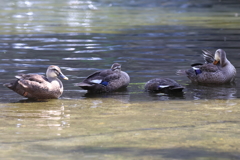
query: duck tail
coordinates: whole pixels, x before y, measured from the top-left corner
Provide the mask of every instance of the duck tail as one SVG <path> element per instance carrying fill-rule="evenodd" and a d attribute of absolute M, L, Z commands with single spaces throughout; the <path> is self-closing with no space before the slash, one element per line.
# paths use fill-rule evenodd
<path fill-rule="evenodd" d="M 181 91 L 186 87 L 180 86 L 178 87 L 171 88 L 173 89 L 171 90 L 177 91 Z"/>
<path fill-rule="evenodd" d="M 14 90 L 16 88 L 18 81 L 19 80 L 14 80 L 16 81 L 11 81 L 13 82 L 3 84 L 3 86 L 7 87 L 8 88 Z"/>
<path fill-rule="evenodd" d="M 177 77 L 178 76 L 186 75 L 186 70 L 177 70 L 176 73 Z"/>
<path fill-rule="evenodd" d="M 81 87 L 83 89 L 88 89 L 92 87 L 92 85 L 87 83 L 79 82 L 81 83 L 75 83 L 74 86 Z"/>
<path fill-rule="evenodd" d="M 188 78 L 193 77 L 191 76 L 195 76 L 195 73 L 193 69 L 192 68 L 185 71 L 185 72 Z"/>
<path fill-rule="evenodd" d="M 11 83 L 6 83 L 2 85 L 6 87 L 9 88 L 10 88 L 14 85 Z"/>

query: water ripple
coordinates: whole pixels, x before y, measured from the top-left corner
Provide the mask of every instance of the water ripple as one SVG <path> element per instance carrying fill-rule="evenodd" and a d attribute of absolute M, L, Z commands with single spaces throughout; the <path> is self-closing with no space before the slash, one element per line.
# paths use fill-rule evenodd
<path fill-rule="evenodd" d="M 63 68 L 68 71 L 82 71 L 91 70 L 95 71 L 99 69 L 95 68 L 78 68 L 64 67 L 60 67 Z"/>
<path fill-rule="evenodd" d="M 102 60 L 102 58 L 96 57 L 89 57 L 85 58 L 81 57 L 69 57 L 67 58 L 63 58 L 63 60 Z"/>
<path fill-rule="evenodd" d="M 83 50 L 81 51 L 76 51 L 73 53 L 89 53 L 100 52 L 104 52 L 108 50 Z"/>
<path fill-rule="evenodd" d="M 72 51 L 76 49 L 74 48 L 43 48 L 37 47 L 33 50 L 46 50 L 59 51 L 63 50 L 68 51 Z"/>
<path fill-rule="evenodd" d="M 14 61 L 30 61 L 34 62 L 39 61 L 51 61 L 48 59 L 11 59 Z"/>
<path fill-rule="evenodd" d="M 129 57 L 120 57 L 117 59 L 125 59 L 129 60 L 142 61 L 148 61 L 148 62 L 152 61 L 161 62 L 159 61 L 165 62 L 169 62 L 167 61 L 174 62 L 181 62 L 186 60 L 182 59 L 169 59 L 171 58 L 167 59 L 153 58 L 143 58 Z"/>
<path fill-rule="evenodd" d="M 68 46 L 69 48 L 69 46 L 73 47 L 82 46 L 92 46 L 101 45 L 99 44 L 76 44 L 72 43 L 74 44 L 61 44 L 47 45 L 42 46 L 45 47 L 64 47 Z"/>

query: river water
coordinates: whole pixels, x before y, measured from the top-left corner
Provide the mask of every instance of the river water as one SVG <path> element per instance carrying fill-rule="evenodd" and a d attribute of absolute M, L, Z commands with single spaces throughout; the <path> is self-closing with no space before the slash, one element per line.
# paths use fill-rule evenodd
<path fill-rule="evenodd" d="M 10 1 L 4 0 L 0 5 L 0 86 L 0 139 L 0 159 L 167 159 L 240 159 L 239 133 L 240 129 L 239 117 L 240 113 L 239 104 L 239 73 L 234 84 L 219 86 L 204 86 L 192 84 L 185 75 L 177 75 L 176 71 L 188 69 L 192 63 L 203 62 L 200 50 L 205 49 L 213 52 L 220 47 L 225 50 L 228 58 L 239 72 L 240 13 L 239 9 L 240 5 L 239 1 L 205 1 L 181 0 L 175 1 L 157 0 L 149 0 L 131 1 L 119 0 L 111 1 L 107 0 L 91 1 L 65 0 L 14 0 Z M 1 85 L 10 81 L 19 73 L 32 73 L 45 74 L 47 67 L 52 64 L 61 67 L 62 71 L 70 80 L 62 80 L 64 87 L 64 93 L 58 100 L 30 101 Z M 80 82 L 87 76 L 96 71 L 110 68 L 114 62 L 121 63 L 123 71 L 127 72 L 131 78 L 131 82 L 126 91 L 107 94 L 90 95 L 73 84 Z M 182 95 L 150 94 L 143 91 L 143 86 L 149 80 L 157 77 L 167 77 L 175 80 L 185 87 Z"/>

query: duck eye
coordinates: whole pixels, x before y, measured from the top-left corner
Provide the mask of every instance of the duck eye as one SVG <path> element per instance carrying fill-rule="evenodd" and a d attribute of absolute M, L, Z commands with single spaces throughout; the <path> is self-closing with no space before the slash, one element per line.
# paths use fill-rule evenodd
<path fill-rule="evenodd" d="M 58 70 L 54 69 L 52 70 L 58 75 L 59 74 Z"/>

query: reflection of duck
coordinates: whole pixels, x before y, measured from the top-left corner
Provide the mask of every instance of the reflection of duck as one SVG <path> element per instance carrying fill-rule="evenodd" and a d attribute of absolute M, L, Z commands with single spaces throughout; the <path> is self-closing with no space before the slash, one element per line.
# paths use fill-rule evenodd
<path fill-rule="evenodd" d="M 4 116 L 3 115 L 12 119 L 18 119 L 18 121 L 13 121 L 12 124 L 15 124 L 16 128 L 15 128 L 17 133 L 18 127 L 24 126 L 28 128 L 35 128 L 42 127 L 43 131 L 44 129 L 45 128 L 57 131 L 54 133 L 59 134 L 61 134 L 61 131 L 65 129 L 70 126 L 71 122 L 70 120 L 71 114 L 70 110 L 68 109 L 74 109 L 75 104 L 76 106 L 76 101 L 61 100 L 55 99 L 48 100 L 47 103 L 42 101 L 40 101 L 44 103 L 34 103 L 34 106 L 32 103 L 37 101 L 32 99 L 27 99 L 25 100 L 21 100 L 18 102 L 16 101 L 12 103 L 7 103 L 5 104 L 8 112 L 4 111 L 3 113 L 3 107 L 0 107 L 1 116 Z M 26 104 L 26 103 L 30 103 L 31 104 Z M 23 119 L 24 116 L 24 121 Z"/>
<path fill-rule="evenodd" d="M 235 68 L 226 57 L 226 54 L 224 50 L 220 49 L 217 49 L 214 55 L 208 51 L 202 51 L 204 52 L 203 54 L 206 64 L 202 64 L 198 63 L 192 65 L 192 68 L 186 71 L 186 73 L 188 77 L 191 81 L 196 83 L 215 84 L 221 84 L 233 82 L 235 78 L 236 74 L 236 70 Z"/>
<path fill-rule="evenodd" d="M 154 79 L 153 79 L 149 81 L 145 84 L 145 87 L 144 87 L 146 91 L 153 92 L 160 92 L 169 93 L 180 92 L 185 88 L 179 84 L 175 81 L 171 79 L 167 78 L 156 78 Z"/>
<path fill-rule="evenodd" d="M 24 74 L 18 75 L 16 76 L 17 80 L 13 81 L 14 82 L 4 84 L 4 86 L 5 86 L 19 94 L 25 97 L 35 99 L 48 99 L 57 98 L 61 96 L 63 92 L 63 85 L 61 81 L 57 78 L 59 76 L 66 80 L 68 80 L 68 78 L 64 75 L 63 74 L 58 66 L 50 65 L 52 66 L 49 66 L 46 73 L 46 77 L 41 75 L 35 74 Z"/>
<path fill-rule="evenodd" d="M 121 91 L 118 90 L 117 92 L 113 92 L 109 93 L 110 92 L 99 94 L 89 92 L 87 93 L 83 96 L 84 98 L 95 99 L 107 99 L 116 100 L 118 102 L 123 103 L 127 103 L 125 104 L 129 103 L 130 99 L 130 95 L 128 91 L 126 89 L 124 90 L 119 90 Z"/>
<path fill-rule="evenodd" d="M 110 92 L 115 91 L 122 88 L 126 88 L 128 85 L 130 81 L 130 79 L 129 75 L 125 72 L 121 71 L 121 65 L 117 63 L 114 63 L 111 67 L 111 69 L 104 70 L 102 71 L 98 71 L 92 74 L 85 79 L 84 78 L 83 82 L 75 84 L 75 86 L 77 86 L 81 87 L 81 88 L 89 91 L 90 92 L 96 93 L 103 92 Z"/>
<path fill-rule="evenodd" d="M 186 99 L 192 100 L 192 99 L 196 100 L 201 99 L 233 99 L 237 98 L 237 90 L 235 85 L 233 84 L 228 84 L 217 86 L 215 84 L 201 85 L 195 85 L 191 84 L 187 86 L 186 85 L 186 90 L 185 95 Z"/>

